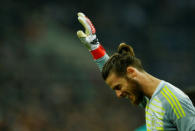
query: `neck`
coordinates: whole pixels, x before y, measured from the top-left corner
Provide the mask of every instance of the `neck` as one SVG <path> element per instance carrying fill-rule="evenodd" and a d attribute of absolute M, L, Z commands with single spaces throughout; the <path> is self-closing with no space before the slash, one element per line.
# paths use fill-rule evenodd
<path fill-rule="evenodd" d="M 161 80 L 145 72 L 141 75 L 140 82 L 141 86 L 143 87 L 142 90 L 145 95 L 146 96 L 150 99 L 158 86 L 160 84 Z"/>

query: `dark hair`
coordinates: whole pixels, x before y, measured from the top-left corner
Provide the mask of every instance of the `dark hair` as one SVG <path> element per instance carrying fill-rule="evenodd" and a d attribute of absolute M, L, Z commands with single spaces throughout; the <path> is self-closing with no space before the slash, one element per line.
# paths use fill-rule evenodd
<path fill-rule="evenodd" d="M 140 60 L 137 58 L 136 58 L 132 47 L 131 46 L 124 43 L 121 43 L 118 47 L 118 52 L 113 54 L 109 59 L 104 65 L 103 69 L 102 70 L 102 76 L 105 81 L 110 73 L 110 72 L 114 72 L 119 76 L 124 76 L 126 74 L 126 70 L 128 66 L 130 66 L 134 67 L 140 71 L 144 71 L 143 67 Z"/>

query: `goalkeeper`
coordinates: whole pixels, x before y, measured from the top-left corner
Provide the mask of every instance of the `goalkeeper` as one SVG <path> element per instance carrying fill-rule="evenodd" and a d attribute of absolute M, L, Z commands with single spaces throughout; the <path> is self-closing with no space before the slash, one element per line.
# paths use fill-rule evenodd
<path fill-rule="evenodd" d="M 93 25 L 89 19 L 82 13 L 78 13 L 78 18 L 79 22 L 83 25 L 85 29 L 85 33 L 82 31 L 78 31 L 77 34 L 82 43 L 86 46 L 91 53 L 102 74 L 103 78 L 108 86 L 115 91 L 117 97 L 124 97 L 129 99 L 132 104 L 140 106 L 145 108 L 146 126 L 148 131 L 159 130 L 172 130 L 187 131 L 191 131 L 195 130 L 195 108 L 187 95 L 183 93 L 180 89 L 169 83 L 163 80 L 161 80 L 147 73 L 144 69 L 142 65 L 140 60 L 136 57 L 132 47 L 124 43 L 120 44 L 118 48 L 118 52 L 109 57 L 104 49 L 100 44 L 95 33 L 96 31 Z"/>

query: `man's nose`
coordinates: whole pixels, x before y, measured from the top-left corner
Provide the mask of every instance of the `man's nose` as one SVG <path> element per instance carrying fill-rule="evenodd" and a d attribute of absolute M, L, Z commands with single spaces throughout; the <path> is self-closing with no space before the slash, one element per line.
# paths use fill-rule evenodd
<path fill-rule="evenodd" d="M 118 90 L 114 91 L 116 92 L 116 95 L 119 99 L 122 95 L 122 91 Z"/>

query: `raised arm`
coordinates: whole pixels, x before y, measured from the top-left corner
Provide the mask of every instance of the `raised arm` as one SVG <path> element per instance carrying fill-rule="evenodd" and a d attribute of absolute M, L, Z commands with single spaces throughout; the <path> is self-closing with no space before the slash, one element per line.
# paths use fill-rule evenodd
<path fill-rule="evenodd" d="M 81 42 L 82 43 L 85 45 L 92 55 L 95 62 L 98 66 L 101 72 L 103 67 L 103 66 L 109 58 L 109 57 L 102 45 L 100 44 L 96 35 L 96 30 L 94 26 L 90 20 L 90 19 L 85 16 L 84 13 L 79 12 L 78 15 L 78 19 L 79 21 L 85 29 L 85 32 L 84 32 L 81 30 L 77 31 L 77 35 Z"/>

